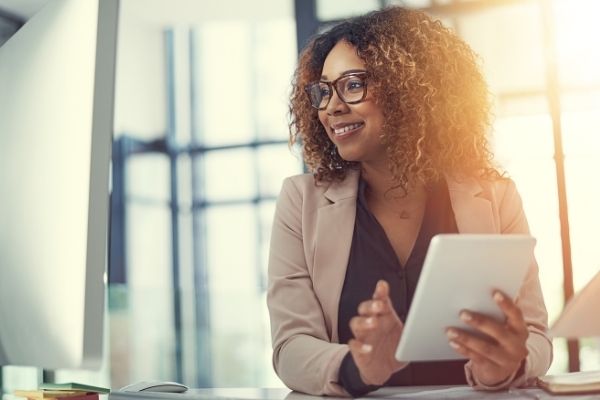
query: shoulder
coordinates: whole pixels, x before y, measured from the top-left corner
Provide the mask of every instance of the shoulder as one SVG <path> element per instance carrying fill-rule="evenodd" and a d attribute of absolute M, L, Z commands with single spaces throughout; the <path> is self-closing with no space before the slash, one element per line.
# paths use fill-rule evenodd
<path fill-rule="evenodd" d="M 484 192 L 486 192 L 493 196 L 496 201 L 501 204 L 508 200 L 510 202 L 516 200 L 516 197 L 518 197 L 518 191 L 515 182 L 511 178 L 507 177 L 500 177 L 493 179 L 482 179 L 478 181 Z"/>
<path fill-rule="evenodd" d="M 280 193 L 277 200 L 277 209 L 279 214 L 286 215 L 293 215 L 297 218 L 319 208 L 322 204 L 326 203 L 326 199 L 324 195 L 330 185 L 328 184 L 318 184 L 315 180 L 312 174 L 302 174 L 288 177 L 283 182 Z"/>
<path fill-rule="evenodd" d="M 475 178 L 471 177 L 465 178 L 459 178 L 451 176 L 446 176 L 450 192 L 462 192 L 469 193 L 474 196 L 485 198 L 495 203 L 501 204 L 507 200 L 514 201 L 518 196 L 518 192 L 514 181 L 508 177 L 487 178 Z"/>
<path fill-rule="evenodd" d="M 487 181 L 482 185 L 486 185 L 493 196 L 498 205 L 501 210 L 521 209 L 522 203 L 516 184 L 510 177 L 501 177 L 493 180 Z"/>
<path fill-rule="evenodd" d="M 326 181 L 322 182 L 317 182 L 312 174 L 302 174 L 289 177 L 284 180 L 281 192 L 280 197 L 290 197 L 312 206 L 318 207 L 349 198 L 356 198 L 359 178 L 360 174 L 358 171 L 349 171 L 347 175 L 343 180 L 330 182 Z"/>
<path fill-rule="evenodd" d="M 305 173 L 287 177 L 283 182 L 282 189 L 291 190 L 292 189 L 301 193 L 313 190 L 318 187 L 316 183 L 313 175 L 309 173 Z"/>
<path fill-rule="evenodd" d="M 524 211 L 521 197 L 514 181 L 506 176 L 495 180 L 482 183 L 483 186 L 486 187 L 493 199 L 499 215 L 501 231 L 505 233 L 527 233 L 529 230 Z"/>
<path fill-rule="evenodd" d="M 317 198 L 322 197 L 328 188 L 330 184 L 320 184 L 316 182 L 314 176 L 311 174 L 306 173 L 288 177 L 283 182 L 280 195 L 280 200 L 286 198 L 295 202 L 303 202 L 307 199 Z"/>

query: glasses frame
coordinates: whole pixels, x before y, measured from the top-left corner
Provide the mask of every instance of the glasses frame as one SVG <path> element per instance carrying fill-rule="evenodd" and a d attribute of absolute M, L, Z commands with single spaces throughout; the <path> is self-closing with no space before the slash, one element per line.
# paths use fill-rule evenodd
<path fill-rule="evenodd" d="M 367 71 L 359 71 L 355 72 L 351 72 L 342 75 L 332 81 L 321 80 L 307 84 L 304 89 L 306 93 L 309 98 L 310 103 L 312 107 L 320 111 L 326 109 L 330 102 L 333 96 L 331 95 L 324 106 L 320 107 L 314 105 L 311 100 L 311 95 L 310 90 L 313 86 L 321 84 L 326 84 L 329 88 L 329 89 L 332 94 L 334 90 L 338 97 L 343 103 L 348 104 L 357 104 L 361 102 L 365 99 L 367 95 L 368 85 L 368 81 L 364 78 L 364 88 L 362 97 L 360 99 L 352 101 L 346 101 L 340 94 L 338 90 L 337 85 L 338 81 L 342 79 L 354 76 L 364 76 L 365 78 L 369 75 Z"/>

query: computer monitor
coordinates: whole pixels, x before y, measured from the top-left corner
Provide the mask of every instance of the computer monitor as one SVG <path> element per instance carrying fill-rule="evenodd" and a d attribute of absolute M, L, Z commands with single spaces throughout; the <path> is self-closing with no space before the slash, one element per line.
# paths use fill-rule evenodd
<path fill-rule="evenodd" d="M 49 369 L 70 368 L 96 368 L 102 359 L 102 338 L 105 301 L 108 227 L 109 223 L 109 177 L 113 116 L 118 0 L 51 0 L 11 38 L 0 49 L 0 365 L 23 365 Z"/>

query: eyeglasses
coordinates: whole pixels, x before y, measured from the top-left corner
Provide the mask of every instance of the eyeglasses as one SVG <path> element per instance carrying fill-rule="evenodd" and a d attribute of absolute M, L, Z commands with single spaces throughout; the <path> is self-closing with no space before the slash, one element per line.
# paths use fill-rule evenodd
<path fill-rule="evenodd" d="M 355 104 L 359 103 L 365 99 L 367 92 L 367 71 L 362 71 L 345 74 L 330 82 L 324 81 L 314 82 L 306 85 L 305 90 L 313 107 L 319 110 L 324 110 L 328 105 L 332 97 L 334 88 L 341 101 L 347 104 Z"/>

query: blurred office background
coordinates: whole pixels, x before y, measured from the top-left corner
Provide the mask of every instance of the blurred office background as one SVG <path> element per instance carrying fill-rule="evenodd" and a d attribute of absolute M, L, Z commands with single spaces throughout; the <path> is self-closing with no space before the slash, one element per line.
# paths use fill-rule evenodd
<path fill-rule="evenodd" d="M 180 381 L 194 387 L 282 386 L 271 367 L 270 331 L 265 300 L 268 243 L 275 200 L 284 177 L 304 171 L 299 155 L 287 147 L 287 99 L 298 50 L 315 31 L 324 29 L 333 21 L 395 3 L 423 9 L 454 29 L 478 52 L 495 101 L 494 145 L 498 159 L 518 184 L 533 235 L 538 239 L 536 254 L 551 323 L 561 311 L 566 298 L 583 286 L 600 268 L 600 248 L 597 244 L 600 221 L 600 189 L 597 176 L 600 166 L 600 53 L 591 41 L 600 36 L 600 4 L 593 0 L 225 0 L 121 0 L 113 161 L 113 211 L 106 333 L 106 362 L 100 372 L 57 371 L 46 376 L 62 381 L 76 380 L 119 387 L 135 381 L 154 379 Z M 555 358 L 550 372 L 600 369 L 600 340 L 588 339 L 569 343 L 555 339 Z M 5 41 L 48 0 L 0 0 L 0 44 Z M 3 367 L 2 374 L 4 388 L 22 387 L 39 378 L 39 371 L 29 368 Z"/>

